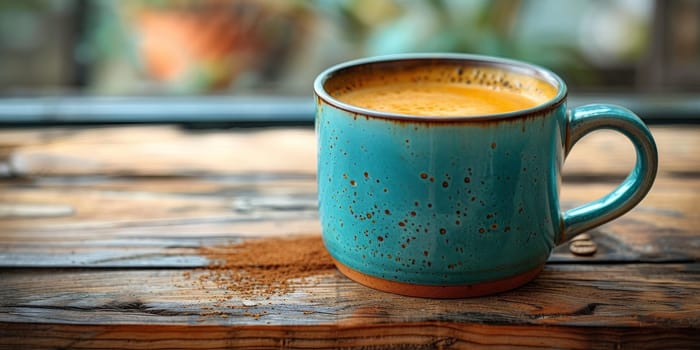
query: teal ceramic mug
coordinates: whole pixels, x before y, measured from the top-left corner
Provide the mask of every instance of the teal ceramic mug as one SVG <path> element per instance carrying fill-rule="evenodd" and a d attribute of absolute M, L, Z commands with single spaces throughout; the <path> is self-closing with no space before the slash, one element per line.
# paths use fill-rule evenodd
<path fill-rule="evenodd" d="M 553 248 L 576 235 L 620 216 L 638 204 L 651 188 L 657 169 L 657 153 L 655 143 L 647 127 L 633 112 L 618 106 L 596 104 L 566 110 L 567 89 L 563 80 L 548 70 L 522 62 L 490 57 L 456 54 L 415 54 L 363 59 L 338 65 L 321 73 L 314 83 L 317 109 L 315 123 L 318 146 L 318 174 L 319 212 L 324 243 L 339 270 L 351 279 L 377 289 L 406 295 L 428 297 L 464 297 L 496 293 L 517 287 L 533 279 L 541 271 Z M 636 165 L 627 178 L 607 196 L 577 208 L 562 212 L 558 203 L 563 161 L 576 142 L 588 133 L 599 129 L 615 129 L 630 139 L 636 150 Z M 341 98 L 345 94 L 368 91 L 381 99 L 384 93 L 371 90 L 383 86 L 421 86 L 426 83 L 459 85 L 535 98 L 535 105 L 512 111 L 466 115 L 438 116 L 430 113 L 407 113 L 394 105 L 403 101 L 395 96 L 384 110 L 358 106 Z M 448 96 L 427 96 L 435 102 L 446 100 Z"/>

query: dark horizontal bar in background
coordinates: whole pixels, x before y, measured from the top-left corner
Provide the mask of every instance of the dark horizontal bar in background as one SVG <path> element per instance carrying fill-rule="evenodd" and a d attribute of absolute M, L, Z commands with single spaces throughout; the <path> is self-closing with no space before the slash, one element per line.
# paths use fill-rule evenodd
<path fill-rule="evenodd" d="M 0 126 L 99 124 L 150 123 L 209 124 L 246 125 L 312 125 L 315 111 L 313 97 L 281 97 L 199 96 L 197 97 L 50 97 L 28 98 L 0 98 Z M 624 94 L 591 94 L 571 96 L 569 102 L 570 107 L 591 103 L 608 103 L 622 105 L 634 111 L 650 124 L 700 123 L 700 96 L 691 94 L 638 95 Z"/>
<path fill-rule="evenodd" d="M 308 123 L 313 120 L 314 110 L 312 98 L 281 97 L 234 97 L 223 96 L 219 97 L 56 97 L 0 99 L 0 124 L 77 124 L 128 123 L 202 123 L 235 122 L 269 124 L 282 123 Z"/>

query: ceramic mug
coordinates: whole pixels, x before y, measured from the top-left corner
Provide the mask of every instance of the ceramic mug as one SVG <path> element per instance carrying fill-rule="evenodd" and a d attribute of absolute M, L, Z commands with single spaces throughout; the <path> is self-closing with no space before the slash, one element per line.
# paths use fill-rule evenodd
<path fill-rule="evenodd" d="M 629 110 L 614 105 L 594 104 L 567 110 L 567 87 L 562 79 L 550 71 L 527 63 L 499 58 L 458 54 L 415 54 L 362 59 L 334 66 L 321 73 L 315 81 L 319 211 L 324 244 L 341 272 L 353 280 L 377 289 L 410 296 L 453 298 L 491 294 L 515 288 L 535 278 L 543 267 L 554 247 L 567 241 L 576 235 L 620 216 L 638 204 L 651 188 L 657 169 L 657 151 L 652 135 L 642 121 Z M 481 67 L 509 74 L 518 74 L 545 84 L 553 89 L 555 96 L 534 107 L 507 113 L 466 117 L 415 116 L 369 110 L 342 102 L 333 96 L 335 89 L 352 89 L 384 72 L 423 69 L 428 73 L 446 67 L 461 74 L 463 68 Z M 631 140 L 636 150 L 636 164 L 626 179 L 606 197 L 562 213 L 558 202 L 563 161 L 576 142 L 590 132 L 599 129 L 615 129 Z"/>

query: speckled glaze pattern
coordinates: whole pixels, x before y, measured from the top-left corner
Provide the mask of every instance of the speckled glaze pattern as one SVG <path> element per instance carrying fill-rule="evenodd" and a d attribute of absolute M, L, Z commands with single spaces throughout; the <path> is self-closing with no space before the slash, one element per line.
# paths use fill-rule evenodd
<path fill-rule="evenodd" d="M 326 247 L 334 259 L 346 267 L 370 276 L 391 281 L 427 286 L 475 285 L 528 273 L 543 266 L 554 246 L 566 236 L 563 217 L 558 201 L 562 166 L 568 147 L 569 123 L 563 82 L 556 97 L 542 108 L 491 118 L 397 118 L 349 109 L 318 91 L 332 74 L 327 72 L 317 80 L 317 115 L 319 213 Z M 456 56 L 466 60 L 490 60 L 473 56 Z"/>
<path fill-rule="evenodd" d="M 561 166 L 565 120 L 564 105 L 542 116 L 482 126 L 451 124 L 419 125 L 354 115 L 322 105 L 319 115 L 319 152 L 324 153 L 318 165 L 319 196 L 325 241 L 332 255 L 350 267 L 373 275 L 395 280 L 407 279 L 418 284 L 461 284 L 501 278 L 517 272 L 524 272 L 542 264 L 551 250 L 559 230 L 557 176 Z M 527 137 L 529 129 L 554 137 Z"/>

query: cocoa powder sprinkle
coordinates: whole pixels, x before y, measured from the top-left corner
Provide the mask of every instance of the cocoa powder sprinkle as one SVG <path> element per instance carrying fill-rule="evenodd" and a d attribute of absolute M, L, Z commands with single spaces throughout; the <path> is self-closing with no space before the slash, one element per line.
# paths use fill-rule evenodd
<path fill-rule="evenodd" d="M 199 248 L 199 254 L 205 257 L 211 262 L 207 267 L 197 270 L 198 279 L 202 287 L 207 282 L 212 282 L 218 287 L 232 293 L 226 293 L 226 298 L 230 300 L 235 297 L 246 299 L 268 298 L 274 295 L 283 295 L 294 291 L 295 280 L 299 280 L 303 283 L 307 278 L 330 273 L 334 270 L 334 265 L 324 246 L 320 236 L 307 236 L 296 237 L 252 239 L 236 244 Z M 189 273 L 185 273 L 185 277 L 189 278 Z"/>

